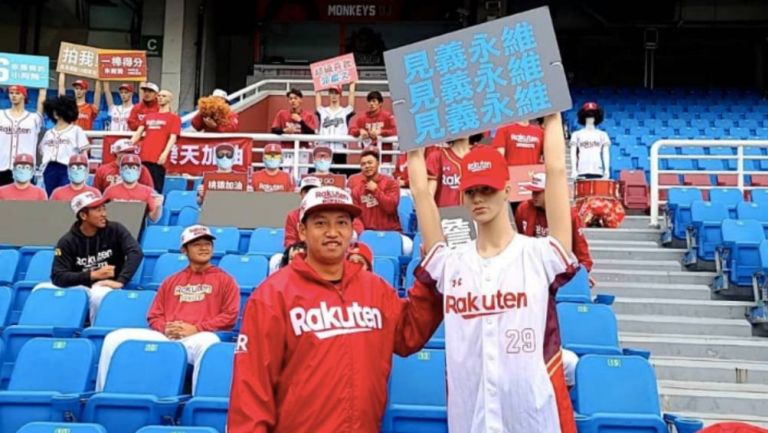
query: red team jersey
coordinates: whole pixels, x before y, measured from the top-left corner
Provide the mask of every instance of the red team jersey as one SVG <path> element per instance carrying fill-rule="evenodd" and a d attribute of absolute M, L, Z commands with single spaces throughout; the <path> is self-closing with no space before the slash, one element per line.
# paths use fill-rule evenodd
<path fill-rule="evenodd" d="M 97 169 L 94 178 L 93 186 L 100 191 L 103 192 L 109 187 L 122 182 L 119 172 L 119 167 L 117 161 L 113 161 L 109 163 L 100 165 Z M 137 182 L 154 189 L 154 183 L 148 169 L 142 165 L 140 171 L 140 176 Z"/>
<path fill-rule="evenodd" d="M 145 116 L 151 113 L 156 113 L 160 110 L 157 102 L 156 100 L 149 103 L 143 101 L 133 106 L 129 115 L 127 122 L 129 129 L 133 131 L 137 130 L 144 120 Z"/>
<path fill-rule="evenodd" d="M 377 185 L 377 189 L 373 192 L 367 191 L 365 180 L 358 182 L 351 192 L 353 201 L 362 211 L 360 218 L 365 228 L 371 230 L 396 231 L 401 231 L 401 227 L 397 210 L 400 198 L 400 190 L 399 185 L 395 179 L 390 176 L 378 174 L 373 179 Z"/>
<path fill-rule="evenodd" d="M 261 169 L 253 174 L 252 182 L 253 188 L 255 192 L 293 192 L 295 188 L 294 183 L 289 174 L 279 169 L 276 174 L 270 175 L 265 169 Z"/>
<path fill-rule="evenodd" d="M 435 200 L 438 207 L 448 207 L 461 205 L 463 202 L 463 195 L 459 188 L 462 173 L 461 166 L 461 158 L 450 148 L 442 148 L 431 153 L 427 159 L 426 163 L 429 180 L 437 180 L 437 189 L 435 193 Z"/>
<path fill-rule="evenodd" d="M 69 202 L 76 196 L 82 193 L 87 192 L 91 192 L 100 193 L 96 188 L 86 185 L 79 189 L 73 189 L 72 184 L 68 184 L 57 188 L 53 191 L 50 197 L 50 200 L 57 201 L 65 201 Z"/>
<path fill-rule="evenodd" d="M 545 210 L 534 206 L 532 200 L 528 200 L 520 203 L 515 213 L 515 223 L 520 233 L 533 237 L 545 237 L 549 235 L 548 225 Z M 578 261 L 589 271 L 591 271 L 593 263 L 589 250 L 588 244 L 583 232 L 583 224 L 581 219 L 575 209 L 572 209 L 572 250 Z"/>
<path fill-rule="evenodd" d="M 0 187 L 0 200 L 34 201 L 46 200 L 47 198 L 46 192 L 41 188 L 34 185 L 30 185 L 26 188 L 21 189 L 16 186 L 16 183 L 13 183 Z"/>
<path fill-rule="evenodd" d="M 120 183 L 105 189 L 104 197 L 112 201 L 141 202 L 145 203 L 149 212 L 153 212 L 157 207 L 156 203 L 153 197 L 154 189 L 138 183 L 132 188 L 126 188 L 125 184 Z"/>
<path fill-rule="evenodd" d="M 493 147 L 505 149 L 505 156 L 508 165 L 512 166 L 519 165 L 530 165 L 542 163 L 543 147 L 543 130 L 540 126 L 532 124 L 528 125 L 523 125 L 515 123 L 504 126 L 498 129 L 492 143 Z"/>
<path fill-rule="evenodd" d="M 140 152 L 141 160 L 143 161 L 156 163 L 164 150 L 171 135 L 179 136 L 181 128 L 181 121 L 179 116 L 170 112 L 158 112 L 146 114 L 142 123 L 145 128 L 145 135 L 140 147 Z"/>
<path fill-rule="evenodd" d="M 88 103 L 78 104 L 78 118 L 75 123 L 75 124 L 79 126 L 84 130 L 93 130 L 93 121 L 97 118 L 98 111 L 93 105 Z"/>

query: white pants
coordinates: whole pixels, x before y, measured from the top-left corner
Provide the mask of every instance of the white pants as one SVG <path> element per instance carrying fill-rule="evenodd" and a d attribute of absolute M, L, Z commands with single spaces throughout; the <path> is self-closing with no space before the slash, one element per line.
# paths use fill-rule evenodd
<path fill-rule="evenodd" d="M 89 299 L 89 313 L 90 323 L 93 324 L 99 307 L 104 297 L 113 289 L 109 287 L 100 285 L 96 282 L 92 287 L 80 286 L 69 287 L 72 288 L 81 288 L 87 291 Z M 33 289 L 33 291 L 39 289 L 62 289 L 50 282 L 44 282 L 36 285 Z"/>
<path fill-rule="evenodd" d="M 401 235 L 402 239 L 402 247 L 403 255 L 406 256 L 410 256 L 412 253 L 413 247 L 413 243 L 412 239 L 405 235 Z"/>
<path fill-rule="evenodd" d="M 110 362 L 115 351 L 122 342 L 129 340 L 156 341 L 173 341 L 160 332 L 150 329 L 128 328 L 124 328 L 113 331 L 107 335 L 103 343 L 98 365 L 95 391 L 100 392 L 104 389 Z M 188 337 L 178 340 L 185 347 L 187 355 L 187 362 L 193 366 L 193 391 L 195 388 L 199 364 L 207 348 L 220 341 L 219 337 L 213 332 L 199 332 Z"/>
<path fill-rule="evenodd" d="M 570 387 L 575 386 L 575 373 L 577 365 L 579 358 L 575 353 L 569 350 L 562 348 L 562 358 L 564 370 L 566 385 Z"/>

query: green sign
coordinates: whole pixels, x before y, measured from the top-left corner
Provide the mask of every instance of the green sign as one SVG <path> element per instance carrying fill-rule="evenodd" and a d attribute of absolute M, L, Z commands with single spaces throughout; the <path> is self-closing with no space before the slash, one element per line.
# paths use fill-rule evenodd
<path fill-rule="evenodd" d="M 143 35 L 140 42 L 142 50 L 146 51 L 147 57 L 162 57 L 163 39 L 162 35 L 157 36 L 147 35 Z"/>

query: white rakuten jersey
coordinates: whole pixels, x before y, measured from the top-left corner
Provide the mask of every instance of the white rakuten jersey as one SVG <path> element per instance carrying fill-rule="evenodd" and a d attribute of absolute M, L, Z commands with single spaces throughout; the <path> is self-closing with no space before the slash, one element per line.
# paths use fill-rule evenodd
<path fill-rule="evenodd" d="M 572 168 L 572 176 L 575 177 L 586 175 L 600 175 L 607 178 L 610 174 L 609 169 L 609 154 L 611 142 L 607 134 L 603 130 L 585 128 L 574 132 L 571 137 L 570 141 Z"/>
<path fill-rule="evenodd" d="M 420 279 L 433 280 L 443 294 L 447 368 L 448 410 L 448 431 L 463 433 L 572 433 L 576 431 L 562 367 L 561 350 L 555 307 L 554 295 L 561 280 L 567 281 L 567 272 L 575 262 L 553 237 L 533 238 L 518 234 L 500 254 L 492 258 L 481 258 L 477 252 L 475 241 L 451 250 L 443 242 L 436 244 L 423 260 L 415 275 Z"/>
<path fill-rule="evenodd" d="M 89 143 L 87 138 L 82 128 L 76 125 L 72 124 L 59 131 L 50 128 L 45 134 L 40 143 L 42 155 L 42 164 L 43 166 L 50 162 L 56 162 L 67 165 L 71 156 L 81 153 L 86 150 Z"/>
<path fill-rule="evenodd" d="M 113 105 L 109 112 L 110 118 L 110 131 L 117 131 L 121 132 L 125 131 L 129 131 L 127 121 L 131 111 L 133 107 L 133 105 L 126 107 L 122 105 Z"/>
<path fill-rule="evenodd" d="M 37 152 L 38 136 L 43 124 L 43 120 L 40 114 L 26 111 L 19 117 L 14 117 L 9 109 L 0 111 L 0 171 L 11 170 L 11 162 L 16 155 L 22 153 L 30 154 L 36 159 Z"/>
<path fill-rule="evenodd" d="M 335 111 L 328 107 L 322 106 L 317 108 L 317 114 L 319 118 L 319 126 L 318 135 L 323 136 L 348 136 L 348 124 L 350 119 L 355 112 L 352 106 L 340 107 Z M 326 143 L 334 150 L 347 148 L 347 143 Z"/>

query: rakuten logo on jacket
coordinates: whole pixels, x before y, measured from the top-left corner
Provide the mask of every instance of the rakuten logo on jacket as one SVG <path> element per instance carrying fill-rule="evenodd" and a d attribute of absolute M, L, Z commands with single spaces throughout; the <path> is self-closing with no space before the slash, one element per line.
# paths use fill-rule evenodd
<path fill-rule="evenodd" d="M 313 332 L 320 339 L 332 338 L 336 336 L 370 331 L 382 328 L 382 314 L 378 308 L 361 306 L 356 302 L 345 308 L 339 306 L 329 307 L 326 302 L 321 302 L 319 307 L 308 309 L 301 307 L 296 307 L 290 310 L 291 323 L 296 336 L 300 336 L 304 333 Z"/>

